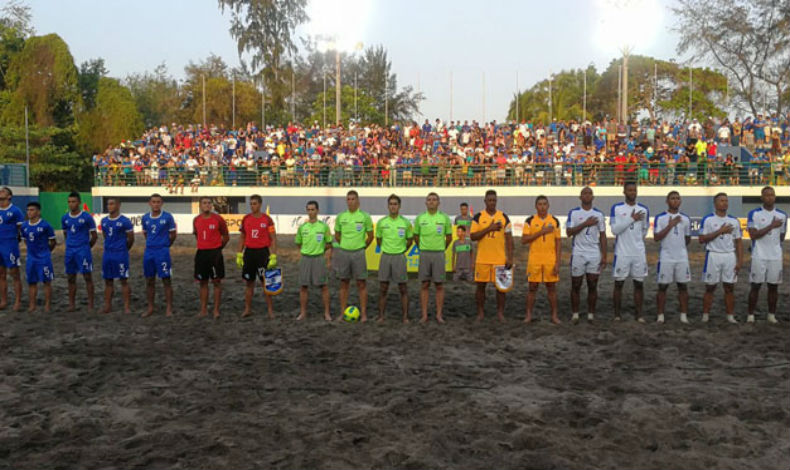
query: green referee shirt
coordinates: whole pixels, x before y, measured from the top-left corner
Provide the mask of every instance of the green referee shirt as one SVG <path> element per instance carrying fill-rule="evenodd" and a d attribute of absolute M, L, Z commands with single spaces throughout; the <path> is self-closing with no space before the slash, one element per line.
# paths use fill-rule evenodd
<path fill-rule="evenodd" d="M 445 213 L 438 211 L 432 215 L 426 211 L 418 216 L 415 221 L 414 228 L 414 234 L 419 236 L 419 249 L 426 251 L 445 251 L 445 236 L 452 235 L 452 224 L 449 217 Z"/>
<path fill-rule="evenodd" d="M 365 248 L 366 234 L 373 231 L 373 225 L 372 220 L 369 214 L 361 210 L 353 212 L 346 210 L 338 215 L 335 222 L 335 232 L 341 234 L 340 248 L 349 251 L 353 251 Z"/>
<path fill-rule="evenodd" d="M 332 238 L 329 226 L 318 219 L 316 222 L 306 222 L 300 225 L 295 236 L 295 244 L 301 245 L 301 254 L 309 256 L 318 256 L 324 254 L 327 245 L 332 242 Z"/>
<path fill-rule="evenodd" d="M 412 224 L 405 218 L 399 215 L 394 219 L 389 215 L 377 221 L 376 228 L 376 238 L 381 240 L 380 244 L 382 253 L 389 254 L 400 254 L 405 252 L 407 248 L 407 240 L 413 236 L 413 231 Z"/>

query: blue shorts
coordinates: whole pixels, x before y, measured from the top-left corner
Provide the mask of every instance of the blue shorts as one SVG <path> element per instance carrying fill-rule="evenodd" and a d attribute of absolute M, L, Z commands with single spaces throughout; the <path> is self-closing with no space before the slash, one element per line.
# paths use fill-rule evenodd
<path fill-rule="evenodd" d="M 19 243 L 15 240 L 12 241 L 7 240 L 0 242 L 0 267 L 13 268 L 21 266 L 20 258 Z"/>
<path fill-rule="evenodd" d="M 162 279 L 170 278 L 172 274 L 172 266 L 170 252 L 169 248 L 165 247 L 166 248 L 159 248 L 145 249 L 143 257 L 143 267 L 144 277 L 148 278 L 152 278 L 157 276 Z"/>
<path fill-rule="evenodd" d="M 129 253 L 125 251 L 123 252 L 105 252 L 102 261 L 102 276 L 104 280 L 121 279 L 128 279 L 129 275 Z"/>
<path fill-rule="evenodd" d="M 84 246 L 82 247 L 71 248 L 67 247 L 65 251 L 65 271 L 67 275 L 86 274 L 92 273 L 93 269 L 92 256 L 90 246 Z"/>
<path fill-rule="evenodd" d="M 26 276 L 28 284 L 47 283 L 51 282 L 54 278 L 54 271 L 51 259 L 35 259 L 28 257 L 26 261 Z"/>

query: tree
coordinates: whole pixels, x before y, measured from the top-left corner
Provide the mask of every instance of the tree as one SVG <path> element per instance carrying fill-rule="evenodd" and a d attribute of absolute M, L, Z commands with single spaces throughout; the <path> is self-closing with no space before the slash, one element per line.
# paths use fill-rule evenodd
<path fill-rule="evenodd" d="M 103 58 L 96 58 L 82 63 L 79 70 L 78 81 L 84 107 L 88 110 L 92 109 L 95 105 L 100 78 L 106 76 L 108 72 L 105 66 Z"/>
<path fill-rule="evenodd" d="M 143 121 L 131 92 L 116 79 L 101 77 L 98 82 L 95 104 L 93 108 L 78 115 L 78 138 L 80 150 L 87 154 L 103 151 L 107 146 L 116 144 L 129 138 L 139 136 L 143 130 Z"/>
<path fill-rule="evenodd" d="M 388 107 L 388 122 L 410 120 L 419 111 L 419 104 L 424 98 L 423 93 L 416 93 L 411 86 L 407 86 L 398 91 L 397 80 L 397 75 L 391 72 L 392 65 L 387 52 L 383 46 L 378 46 L 366 48 L 355 66 L 349 70 L 349 77 L 345 80 L 353 80 L 354 72 L 358 72 L 358 88 L 373 98 L 377 114 L 383 118 L 385 111 Z M 364 122 L 372 121 L 383 126 L 384 121 L 375 121 L 374 117 L 360 113 L 360 119 Z"/>
<path fill-rule="evenodd" d="M 384 123 L 384 118 L 383 113 L 379 113 L 374 99 L 365 93 L 357 91 L 357 110 L 360 116 L 364 115 L 370 117 L 365 123 Z M 349 85 L 343 85 L 341 89 L 341 120 L 346 126 L 350 119 L 354 118 L 354 88 Z M 335 123 L 336 110 L 335 101 L 335 87 L 327 88 L 326 99 L 326 124 L 330 125 Z M 317 122 L 323 126 L 324 120 L 324 95 L 322 91 L 318 95 L 312 105 L 312 114 L 309 119 L 309 122 Z"/>
<path fill-rule="evenodd" d="M 281 112 L 285 107 L 285 98 L 288 94 L 292 61 L 286 59 L 294 57 L 297 51 L 295 36 L 297 27 L 309 20 L 306 10 L 307 0 L 218 0 L 220 7 L 223 11 L 227 8 L 232 13 L 230 32 L 237 42 L 239 57 L 246 53 L 251 56 L 251 69 L 264 78 L 267 90 L 271 95 L 271 103 L 275 110 Z"/>
<path fill-rule="evenodd" d="M 163 63 L 156 67 L 153 72 L 147 72 L 140 74 L 133 74 L 126 77 L 124 83 L 129 88 L 143 119 L 144 127 L 149 128 L 156 126 L 167 125 L 182 119 L 182 109 L 186 98 L 184 92 L 175 79 L 169 75 L 166 65 Z"/>
<path fill-rule="evenodd" d="M 747 110 L 753 115 L 761 111 L 762 101 L 766 92 L 770 93 L 770 101 L 776 104 L 776 112 L 780 114 L 786 109 L 786 98 L 790 89 L 790 8 L 786 0 L 735 0 L 724 2 L 713 0 L 679 0 L 672 9 L 678 19 L 675 27 L 681 38 L 677 47 L 679 53 L 693 52 L 692 61 L 710 64 L 723 70 L 730 79 L 729 94 L 736 109 Z"/>
<path fill-rule="evenodd" d="M 73 123 L 73 111 L 79 108 L 81 101 L 78 80 L 78 72 L 74 64 L 73 58 L 65 42 L 56 33 L 43 36 L 35 36 L 26 40 L 23 49 L 12 57 L 6 78 L 8 88 L 12 91 L 9 97 L 9 102 L 3 109 L 2 122 L 6 124 L 22 125 L 24 121 L 24 107 L 29 107 L 31 121 L 42 127 L 50 126 L 67 127 Z"/>
<path fill-rule="evenodd" d="M 6 89 L 6 76 L 8 68 L 10 64 L 11 57 L 21 51 L 24 45 L 26 39 L 34 34 L 34 30 L 31 24 L 31 17 L 30 8 L 14 0 L 12 0 L 3 7 L 0 11 L 0 55 L 0 90 Z"/>

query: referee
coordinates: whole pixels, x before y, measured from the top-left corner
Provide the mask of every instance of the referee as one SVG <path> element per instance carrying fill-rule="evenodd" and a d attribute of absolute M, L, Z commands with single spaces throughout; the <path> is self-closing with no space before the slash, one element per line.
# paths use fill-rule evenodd
<path fill-rule="evenodd" d="M 398 213 L 401 207 L 401 198 L 393 193 L 388 199 L 388 215 L 377 222 L 375 233 L 376 241 L 381 253 L 378 275 L 380 286 L 380 293 L 378 306 L 379 312 L 377 322 L 383 322 L 385 318 L 385 309 L 390 282 L 397 282 L 399 287 L 403 323 L 409 323 L 408 314 L 407 271 L 407 262 L 405 254 L 412 245 L 413 237 L 413 231 L 412 224 L 405 218 Z"/>

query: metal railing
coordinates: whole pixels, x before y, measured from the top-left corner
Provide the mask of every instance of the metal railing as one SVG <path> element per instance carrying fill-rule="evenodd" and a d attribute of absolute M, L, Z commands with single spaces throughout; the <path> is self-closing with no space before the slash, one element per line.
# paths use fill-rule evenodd
<path fill-rule="evenodd" d="M 666 164 L 662 163 L 544 163 L 492 165 L 447 165 L 437 164 L 399 165 L 393 168 L 378 166 L 316 165 L 234 167 L 224 166 L 146 168 L 138 169 L 122 165 L 94 167 L 95 186 L 155 186 L 178 187 L 225 186 L 355 187 L 420 186 L 447 187 L 472 186 L 547 186 L 620 185 L 627 181 L 635 181 L 643 185 L 667 186 L 686 185 L 737 185 L 790 184 L 790 166 L 760 161 L 739 163 L 729 165 L 719 162 Z"/>
<path fill-rule="evenodd" d="M 0 185 L 5 186 L 18 186 L 23 187 L 28 185 L 27 171 L 28 171 L 26 164 L 6 164 L 0 164 Z"/>

